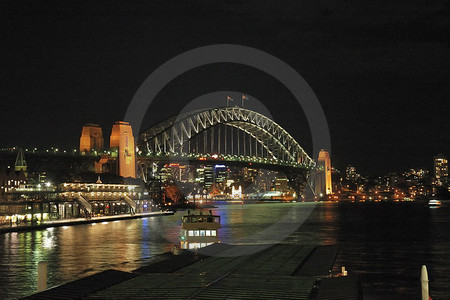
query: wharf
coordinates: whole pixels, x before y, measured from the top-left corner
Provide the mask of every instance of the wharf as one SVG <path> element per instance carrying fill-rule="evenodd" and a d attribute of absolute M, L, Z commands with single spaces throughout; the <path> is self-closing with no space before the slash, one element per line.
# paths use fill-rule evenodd
<path fill-rule="evenodd" d="M 48 221 L 38 224 L 32 225 L 23 224 L 25 225 L 16 225 L 10 226 L 8 225 L 0 226 L 0 233 L 15 232 L 19 232 L 26 231 L 43 229 L 52 227 L 56 227 L 76 225 L 105 222 L 110 221 L 131 219 L 151 217 L 156 216 L 168 215 L 172 215 L 175 213 L 171 211 L 158 211 L 156 212 L 141 213 L 131 214 L 126 214 L 109 216 L 97 217 L 93 217 L 89 219 L 83 218 L 66 219 L 60 220 Z"/>
<path fill-rule="evenodd" d="M 26 297 L 25 299 L 347 299 L 345 300 L 362 299 L 360 286 L 357 278 L 352 276 L 333 278 L 329 276 L 329 270 L 333 268 L 338 247 L 283 244 L 267 245 L 239 245 L 215 244 L 202 249 L 197 253 L 183 251 L 181 255 L 171 255 L 171 258 L 140 268 L 132 272 L 123 272 L 115 270 L 109 270 Z"/>

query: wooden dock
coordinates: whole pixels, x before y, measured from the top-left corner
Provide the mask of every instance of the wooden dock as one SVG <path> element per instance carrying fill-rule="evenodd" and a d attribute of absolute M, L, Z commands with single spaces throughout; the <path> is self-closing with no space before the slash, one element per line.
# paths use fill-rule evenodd
<path fill-rule="evenodd" d="M 26 299 L 214 299 L 355 299 L 362 299 L 359 284 L 355 277 L 335 278 L 328 278 L 328 270 L 332 267 L 338 250 L 338 246 L 318 246 L 283 244 L 269 245 L 243 245 L 235 246 L 223 244 L 215 244 L 195 253 L 187 251 L 177 256 L 173 255 L 168 259 L 138 269 L 130 273 L 110 270 L 27 297 Z"/>

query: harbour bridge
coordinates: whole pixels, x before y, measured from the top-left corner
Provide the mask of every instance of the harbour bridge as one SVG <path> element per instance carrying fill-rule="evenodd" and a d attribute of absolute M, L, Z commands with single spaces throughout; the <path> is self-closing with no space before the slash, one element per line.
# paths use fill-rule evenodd
<path fill-rule="evenodd" d="M 153 168 L 169 163 L 206 164 L 221 164 L 275 170 L 285 174 L 291 187 L 300 195 L 306 185 L 310 185 L 310 171 L 316 167 L 315 162 L 289 133 L 271 119 L 257 112 L 240 107 L 234 106 L 199 110 L 180 114 L 165 120 L 140 133 L 137 143 L 137 163 L 139 176 L 146 181 Z"/>
<path fill-rule="evenodd" d="M 136 140 L 137 152 L 134 151 L 134 140 L 129 144 L 127 138 L 120 137 L 121 143 L 117 142 L 117 146 L 110 145 L 109 150 L 95 148 L 94 144 L 90 145 L 91 151 L 74 150 L 68 151 L 55 148 L 40 151 L 35 148 L 26 148 L 24 152 L 30 171 L 45 174 L 50 173 L 62 180 L 60 175 L 68 173 L 70 175 L 88 172 L 116 174 L 125 178 L 138 176 L 148 183 L 155 178 L 155 174 L 160 174 L 161 169 L 168 164 L 213 166 L 218 164 L 222 165 L 271 170 L 284 173 L 290 186 L 297 195 L 301 195 L 305 187 L 309 186 L 314 193 L 311 171 L 321 169 L 294 138 L 278 124 L 263 114 L 241 107 L 240 106 L 205 109 L 183 113 L 165 120 L 141 132 Z M 0 164 L 10 165 L 17 156 L 17 147 L 0 149 Z M 125 122 L 116 122 L 115 126 L 125 126 L 132 139 L 131 126 Z M 132 170 L 124 175 L 121 164 L 133 165 Z"/>

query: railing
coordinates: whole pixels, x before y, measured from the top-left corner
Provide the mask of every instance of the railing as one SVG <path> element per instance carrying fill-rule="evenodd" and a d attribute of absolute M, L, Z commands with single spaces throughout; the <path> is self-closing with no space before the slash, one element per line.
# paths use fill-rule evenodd
<path fill-rule="evenodd" d="M 89 202 L 89 201 L 85 199 L 82 195 L 78 194 L 76 194 L 76 198 L 77 200 L 89 214 L 92 213 L 92 206 Z"/>
<path fill-rule="evenodd" d="M 126 203 L 131 207 L 132 211 L 132 213 L 135 213 L 136 211 L 137 205 L 135 201 L 130 198 L 126 195 L 123 196 L 123 197 Z"/>

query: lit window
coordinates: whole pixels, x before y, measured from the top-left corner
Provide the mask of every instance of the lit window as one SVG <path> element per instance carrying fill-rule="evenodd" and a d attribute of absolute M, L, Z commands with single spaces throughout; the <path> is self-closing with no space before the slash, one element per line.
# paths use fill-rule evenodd
<path fill-rule="evenodd" d="M 211 231 L 210 230 L 206 230 L 206 236 L 211 236 Z"/>
<path fill-rule="evenodd" d="M 195 249 L 200 247 L 200 243 L 191 243 L 189 248 L 191 249 Z"/>
<path fill-rule="evenodd" d="M 193 230 L 189 230 L 188 233 L 189 236 L 193 236 L 194 235 Z"/>
<path fill-rule="evenodd" d="M 195 230 L 194 232 L 194 236 L 199 236 L 199 230 Z"/>
<path fill-rule="evenodd" d="M 211 230 L 211 236 L 216 236 L 216 230 Z"/>

